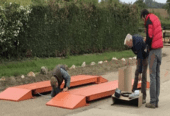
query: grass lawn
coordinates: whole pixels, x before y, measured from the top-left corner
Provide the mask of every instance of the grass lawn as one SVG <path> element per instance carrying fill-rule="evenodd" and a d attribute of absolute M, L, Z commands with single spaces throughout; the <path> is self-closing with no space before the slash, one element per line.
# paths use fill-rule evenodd
<path fill-rule="evenodd" d="M 0 65 L 0 78 L 3 76 L 9 77 L 10 76 L 16 76 L 24 74 L 24 75 L 31 71 L 35 72 L 39 72 L 42 66 L 44 66 L 48 67 L 49 70 L 51 70 L 58 64 L 65 64 L 69 66 L 67 67 L 71 67 L 73 64 L 77 66 L 82 66 L 80 65 L 84 62 L 86 62 L 86 64 L 90 64 L 91 62 L 95 62 L 107 60 L 109 61 L 113 58 L 111 57 L 115 57 L 119 59 L 122 58 L 126 58 L 135 56 L 131 50 L 125 50 L 127 51 L 115 52 L 108 52 L 100 54 L 91 54 L 75 56 L 71 56 L 68 58 L 35 58 L 30 60 L 26 59 L 28 60 L 19 61 L 5 62 L 1 64 Z"/>

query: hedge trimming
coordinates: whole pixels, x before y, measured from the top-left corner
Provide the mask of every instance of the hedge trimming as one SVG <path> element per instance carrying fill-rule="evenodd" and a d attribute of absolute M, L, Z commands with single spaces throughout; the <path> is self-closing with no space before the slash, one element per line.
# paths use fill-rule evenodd
<path fill-rule="evenodd" d="M 49 2 L 48 4 L 44 5 L 35 5 L 31 6 L 31 12 L 28 18 L 28 22 L 23 23 L 23 31 L 18 35 L 17 40 L 21 43 L 17 46 L 17 53 L 11 52 L 10 49 L 7 52 L 7 56 L 24 56 L 22 57 L 29 56 L 45 57 L 64 56 L 81 54 L 90 53 L 94 53 L 114 50 L 115 51 L 124 50 L 125 48 L 123 44 L 124 39 L 127 33 L 135 34 L 138 30 L 138 17 L 139 19 L 138 9 L 135 5 L 131 5 L 123 4 L 125 5 L 115 3 L 111 4 L 104 3 L 99 5 L 80 3 L 69 3 L 63 4 L 53 3 Z M 1 52 L 1 56 L 5 54 Z M 13 52 L 16 48 L 13 48 Z"/>

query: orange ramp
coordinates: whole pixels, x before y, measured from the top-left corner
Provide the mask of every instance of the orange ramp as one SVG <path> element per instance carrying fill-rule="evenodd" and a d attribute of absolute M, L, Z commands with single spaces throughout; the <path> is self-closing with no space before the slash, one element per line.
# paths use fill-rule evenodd
<path fill-rule="evenodd" d="M 113 94 L 114 94 L 115 90 L 118 86 L 118 81 L 116 80 L 117 81 L 113 81 L 105 83 L 94 85 L 90 86 L 77 89 L 73 90 L 71 90 L 68 92 L 72 94 L 86 96 L 87 101 L 90 101 L 98 99 L 109 96 Z"/>
<path fill-rule="evenodd" d="M 83 85 L 93 83 L 97 83 L 95 84 L 107 82 L 109 81 L 104 78 L 100 76 L 96 76 L 86 75 L 78 75 L 76 76 L 72 76 L 71 79 L 70 87 L 73 87 Z M 64 86 L 64 83 L 62 83 L 61 88 L 65 87 Z"/>
<path fill-rule="evenodd" d="M 50 83 L 50 81 L 42 81 L 44 82 L 40 82 L 28 84 L 12 87 L 8 88 L 2 92 L 0 94 L 0 100 L 4 100 L 19 101 L 28 99 L 32 98 L 32 94 L 42 93 L 46 92 L 50 92 L 52 89 Z M 101 83 L 106 82 L 108 81 L 100 76 L 83 75 L 78 75 L 76 76 L 72 76 L 71 78 L 70 87 L 80 86 L 81 85 L 93 83 Z M 64 81 L 61 86 L 62 89 L 64 86 Z M 24 99 L 21 97 L 25 96 Z M 13 93 L 17 93 L 17 95 L 15 94 Z"/>
<path fill-rule="evenodd" d="M 81 85 L 93 83 L 100 83 L 107 82 L 107 80 L 100 76 L 83 75 L 82 75 L 78 75 L 76 76 L 72 76 L 71 78 L 70 87 L 80 86 Z M 52 90 L 50 83 L 50 81 L 42 81 L 44 82 L 40 82 L 28 84 L 19 86 L 15 86 L 21 88 L 29 89 L 33 91 L 33 94 L 48 92 Z M 64 86 L 64 81 L 61 86 L 62 89 Z"/>
<path fill-rule="evenodd" d="M 67 92 L 62 92 L 57 95 L 48 102 L 47 101 L 46 105 L 51 106 L 60 107 L 68 109 L 73 109 L 78 108 L 83 106 L 87 106 L 86 101 L 89 101 L 105 97 L 110 96 L 114 93 L 115 89 L 119 86 L 118 85 L 117 81 L 110 81 L 112 82 L 108 82 L 91 86 L 81 88 L 73 90 L 71 90 Z M 84 101 L 85 98 L 85 103 Z"/>
<path fill-rule="evenodd" d="M 4 91 L 0 93 L 0 99 L 3 100 L 18 101 L 29 99 L 33 98 L 31 90 L 27 89 L 13 87 L 9 87 L 11 88 L 8 88 Z"/>
<path fill-rule="evenodd" d="M 55 98 L 49 101 L 46 105 L 54 106 L 63 108 L 72 109 L 73 109 L 85 106 L 87 105 L 86 102 L 86 97 L 84 96 L 71 94 L 67 92 L 63 92 L 59 93 L 56 97 L 55 95 Z"/>
<path fill-rule="evenodd" d="M 28 84 L 17 86 L 14 87 L 18 88 L 22 88 L 31 90 L 33 94 L 41 93 L 46 92 L 48 92 L 52 90 L 51 86 L 50 85 L 50 81 L 42 81 L 44 82 L 39 82 Z"/>
<path fill-rule="evenodd" d="M 146 82 L 146 88 L 150 88 L 150 83 L 148 82 Z M 136 88 L 141 88 L 141 80 L 138 84 L 138 87 Z"/>
<path fill-rule="evenodd" d="M 79 96 L 82 96 L 86 98 L 86 101 L 90 101 L 95 100 L 106 97 L 113 95 L 116 89 L 117 87 L 118 89 L 118 80 L 115 81 L 113 81 L 100 84 L 90 86 L 81 88 L 68 91 L 67 94 L 70 94 L 66 96 L 68 97 L 66 97 L 65 98 L 66 93 L 65 92 L 61 92 L 61 93 L 57 95 L 48 102 L 45 104 L 49 106 L 63 107 L 61 108 L 73 109 L 78 108 L 79 104 L 81 104 L 80 106 L 82 107 L 84 103 L 84 107 L 86 105 L 83 101 L 82 103 L 82 99 L 79 98 Z M 64 103 L 67 101 L 68 102 L 70 103 L 68 104 Z M 140 88 L 140 83 L 138 84 L 139 86 Z M 72 107 L 72 106 L 76 106 L 77 107 Z M 132 83 L 133 85 L 133 81 L 132 79 Z M 71 97 L 70 99 L 69 97 L 70 95 Z M 59 95 L 60 97 L 57 96 Z M 73 101 L 75 102 L 70 102 Z M 63 100 L 67 100 L 65 101 Z M 80 99 L 77 99 L 78 98 Z M 70 100 L 72 101 L 69 101 Z"/>

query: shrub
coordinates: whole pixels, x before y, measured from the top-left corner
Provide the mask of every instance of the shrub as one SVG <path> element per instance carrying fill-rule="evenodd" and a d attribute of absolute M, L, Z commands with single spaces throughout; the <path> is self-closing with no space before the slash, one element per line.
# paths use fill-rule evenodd
<path fill-rule="evenodd" d="M 30 9 L 29 7 L 25 7 L 18 5 L 20 4 L 12 3 L 7 3 L 3 6 L 0 6 L 0 55 L 6 57 L 12 57 L 17 55 L 19 51 L 20 47 L 20 41 L 18 41 L 22 38 L 19 38 L 19 34 L 25 31 L 24 25 L 27 25 L 28 19 L 28 17 L 30 13 Z"/>
<path fill-rule="evenodd" d="M 1 51 L 1 55 L 10 56 L 14 56 L 18 55 L 23 57 L 28 56 L 46 57 L 63 56 L 76 55 L 78 54 L 93 53 L 109 51 L 118 51 L 126 49 L 123 44 L 124 39 L 127 33 L 135 34 L 138 30 L 138 24 L 139 18 L 138 7 L 134 5 L 123 4 L 117 3 L 110 3 L 104 2 L 99 4 L 79 2 L 76 3 L 72 2 L 58 2 L 58 0 L 50 0 L 45 4 L 43 3 L 30 6 L 31 7 L 23 8 L 16 4 L 9 5 L 9 9 L 10 8 L 14 8 L 8 13 L 4 10 L 0 10 L 4 12 L 1 16 L 5 20 L 1 23 L 2 27 L 4 24 L 5 35 L 1 36 L 3 41 L 1 43 L 3 50 Z M 13 32 L 10 34 L 5 31 L 10 27 L 9 32 Z M 6 10 L 8 7 L 5 7 Z M 12 23 L 9 25 L 7 24 Z"/>

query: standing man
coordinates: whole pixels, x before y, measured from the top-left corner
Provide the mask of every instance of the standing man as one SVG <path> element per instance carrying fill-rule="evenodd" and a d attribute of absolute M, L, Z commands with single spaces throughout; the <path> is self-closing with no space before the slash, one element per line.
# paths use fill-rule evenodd
<path fill-rule="evenodd" d="M 142 84 L 141 91 L 143 94 L 143 104 L 146 103 L 146 87 L 147 73 L 147 69 L 148 63 L 147 59 L 148 57 L 148 53 L 145 48 L 146 48 L 146 45 L 144 41 L 143 37 L 142 37 L 139 35 L 135 35 L 133 36 L 129 34 L 128 33 L 125 39 L 124 44 L 125 45 L 132 49 L 132 50 L 137 56 L 137 65 L 135 73 L 135 78 L 132 91 L 133 92 L 137 89 L 138 81 L 139 79 L 140 81 L 142 76 Z"/>
<path fill-rule="evenodd" d="M 141 11 L 141 17 L 143 20 L 145 25 L 146 31 L 146 42 L 147 48 L 149 52 L 149 58 L 148 58 L 150 74 L 150 102 L 146 104 L 146 107 L 149 108 L 153 108 L 158 107 L 159 98 L 160 90 L 160 68 L 162 57 L 162 47 L 163 49 L 162 32 L 161 23 L 159 19 L 156 15 L 149 13 L 149 11 L 145 9 Z"/>
<path fill-rule="evenodd" d="M 52 87 L 51 96 L 52 97 L 53 97 L 59 93 L 60 91 L 61 93 L 61 91 L 60 87 L 64 79 L 65 83 L 65 85 L 63 91 L 68 91 L 68 89 L 70 86 L 70 77 L 66 70 L 66 67 L 63 65 L 58 65 L 54 68 L 50 82 Z"/>

